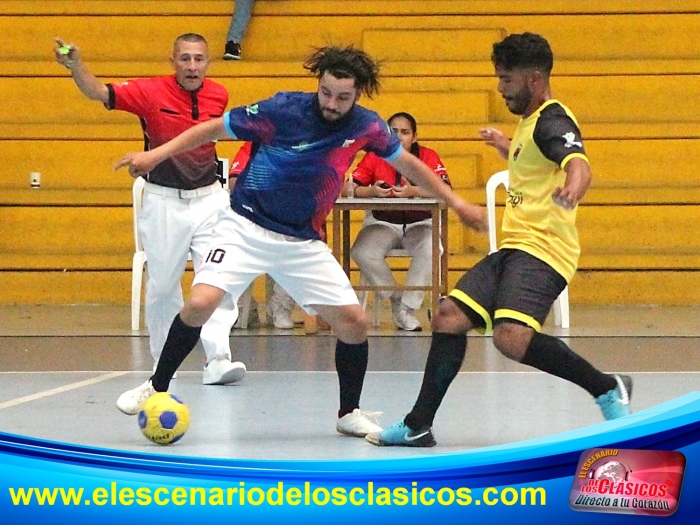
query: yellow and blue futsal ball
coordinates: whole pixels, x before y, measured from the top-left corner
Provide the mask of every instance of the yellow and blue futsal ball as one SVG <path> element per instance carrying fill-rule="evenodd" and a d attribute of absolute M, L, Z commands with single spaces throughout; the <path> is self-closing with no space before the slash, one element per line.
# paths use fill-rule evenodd
<path fill-rule="evenodd" d="M 158 392 L 147 399 L 143 404 L 138 415 L 138 424 L 144 436 L 152 442 L 162 445 L 168 445 L 176 442 L 182 438 L 189 426 L 190 416 L 188 407 L 176 396 L 167 392 Z"/>

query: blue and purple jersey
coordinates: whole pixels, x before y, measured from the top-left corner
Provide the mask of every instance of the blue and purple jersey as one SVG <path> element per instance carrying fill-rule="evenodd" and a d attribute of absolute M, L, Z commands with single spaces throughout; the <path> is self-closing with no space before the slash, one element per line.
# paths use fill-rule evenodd
<path fill-rule="evenodd" d="M 231 197 L 231 206 L 234 211 L 263 227 L 282 234 L 305 239 L 325 239 L 325 221 L 340 193 L 347 171 L 359 150 L 371 152 L 386 160 L 394 160 L 403 151 L 399 140 L 377 113 L 357 105 L 338 121 L 328 122 L 322 116 L 316 93 L 280 92 L 270 98 L 251 105 L 234 108 L 224 115 L 225 128 L 234 139 L 253 142 L 250 162 L 238 178 Z"/>

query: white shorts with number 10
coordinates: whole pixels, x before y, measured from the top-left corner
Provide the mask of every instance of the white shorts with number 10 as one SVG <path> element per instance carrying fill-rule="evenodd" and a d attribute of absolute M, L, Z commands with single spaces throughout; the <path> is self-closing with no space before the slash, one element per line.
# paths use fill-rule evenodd
<path fill-rule="evenodd" d="M 224 290 L 231 295 L 235 303 L 255 278 L 263 274 L 268 274 L 287 291 L 292 298 L 309 314 L 315 313 L 311 305 L 345 306 L 359 304 L 357 296 L 347 276 L 327 245 L 323 241 L 301 239 L 280 234 L 264 228 L 237 214 L 230 207 L 220 212 L 206 260 L 194 278 L 194 284 L 207 284 Z"/>

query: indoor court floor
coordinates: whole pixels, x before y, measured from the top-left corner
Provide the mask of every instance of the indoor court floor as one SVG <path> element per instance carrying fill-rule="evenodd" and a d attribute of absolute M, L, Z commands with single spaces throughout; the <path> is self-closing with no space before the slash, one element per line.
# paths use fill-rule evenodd
<path fill-rule="evenodd" d="M 288 331 L 269 329 L 233 330 L 231 343 L 235 358 L 246 363 L 249 372 L 240 384 L 225 386 L 202 386 L 203 351 L 199 347 L 188 357 L 170 388 L 190 406 L 192 424 L 185 438 L 169 448 L 151 444 L 139 432 L 135 418 L 120 414 L 114 404 L 119 394 L 147 380 L 152 365 L 146 331 L 131 332 L 129 306 L 69 305 L 0 306 L 0 431 L 49 440 L 110 449 L 184 456 L 286 460 L 326 460 L 369 459 L 441 454 L 528 440 L 602 423 L 600 411 L 586 392 L 571 384 L 503 358 L 493 346 L 491 336 L 470 336 L 466 361 L 438 413 L 434 428 L 438 446 L 432 449 L 378 448 L 360 439 L 341 436 L 335 432 L 338 391 L 334 362 L 335 338 L 328 332 L 305 336 L 301 327 Z M 634 379 L 633 410 L 639 412 L 700 389 L 700 307 L 587 307 L 572 305 L 571 328 L 565 331 L 546 324 L 545 332 L 564 337 L 573 349 L 604 371 L 629 373 Z M 362 409 L 382 412 L 377 422 L 388 426 L 409 411 L 417 394 L 430 341 L 429 333 L 398 333 L 385 318 L 381 328 L 370 332 L 370 360 L 362 400 Z"/>

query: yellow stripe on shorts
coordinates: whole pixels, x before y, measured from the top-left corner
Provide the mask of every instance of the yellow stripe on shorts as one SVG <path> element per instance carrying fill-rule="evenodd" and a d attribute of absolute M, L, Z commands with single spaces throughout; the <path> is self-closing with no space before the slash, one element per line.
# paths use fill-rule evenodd
<path fill-rule="evenodd" d="M 449 294 L 449 296 L 465 304 L 474 310 L 484 321 L 486 325 L 484 329 L 477 329 L 478 332 L 489 332 L 492 330 L 493 326 L 492 320 L 490 315 L 484 308 L 463 292 L 457 289 L 453 289 Z"/>
<path fill-rule="evenodd" d="M 494 318 L 497 319 L 513 319 L 522 322 L 536 331 L 541 333 L 541 324 L 536 320 L 530 316 L 514 310 L 506 309 L 500 309 L 495 311 Z"/>

